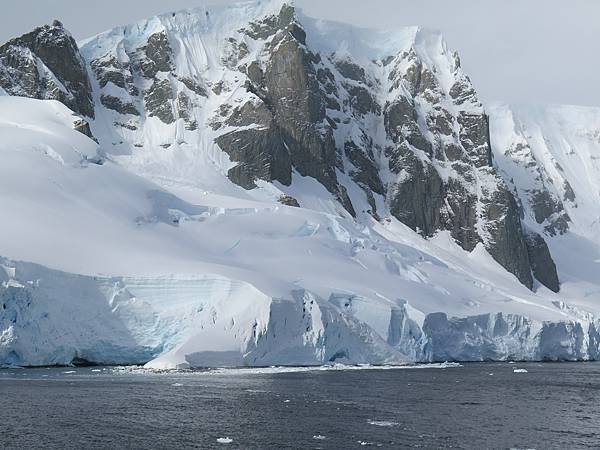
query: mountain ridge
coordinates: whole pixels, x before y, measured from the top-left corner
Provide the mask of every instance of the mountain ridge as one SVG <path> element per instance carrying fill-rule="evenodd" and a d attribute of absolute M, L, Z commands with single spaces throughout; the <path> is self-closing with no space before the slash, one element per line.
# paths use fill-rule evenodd
<path fill-rule="evenodd" d="M 245 4 L 242 8 L 257 8 L 249 29 L 240 28 L 235 20 L 242 16 L 235 8 L 221 8 L 235 18 L 225 15 L 230 28 L 219 27 L 219 38 L 213 37 L 213 16 L 205 9 L 163 15 L 103 34 L 87 42 L 82 51 L 91 65 L 102 66 L 112 48 L 120 48 L 122 59 L 112 71 L 105 71 L 99 87 L 114 85 L 106 77 L 111 76 L 134 80 L 137 72 L 151 81 L 153 86 L 131 85 L 123 97 L 115 96 L 112 88 L 100 96 L 100 103 L 123 116 L 138 116 L 142 110 L 169 125 L 184 117 L 184 128 L 202 127 L 202 118 L 186 118 L 195 103 L 205 103 L 204 94 L 213 97 L 205 85 L 199 93 L 198 86 L 210 81 L 221 92 L 225 80 L 209 81 L 212 72 L 229 68 L 229 92 L 240 97 L 239 90 L 245 88 L 247 100 L 243 107 L 228 113 L 221 108 L 232 103 L 217 101 L 219 112 L 203 124 L 212 128 L 239 128 L 226 133 L 216 133 L 215 142 L 237 164 L 227 172 L 231 180 L 245 188 L 254 188 L 256 178 L 290 184 L 292 170 L 318 179 L 353 216 L 357 210 L 369 210 L 378 217 L 377 205 L 427 236 L 440 229 L 450 229 L 463 248 L 472 249 L 478 240 L 482 240 L 497 260 L 530 288 L 533 284 L 528 254 L 515 205 L 501 179 L 472 165 L 471 146 L 483 148 L 482 164 L 491 168 L 491 151 L 486 140 L 487 119 L 468 79 L 460 71 L 460 63 L 456 54 L 450 55 L 441 36 L 412 28 L 396 34 L 407 40 L 395 58 L 399 70 L 414 70 L 414 75 L 404 75 L 393 82 L 382 61 L 368 71 L 371 80 L 363 79 L 365 70 L 343 51 L 328 58 L 308 48 L 302 19 L 317 30 L 320 25 L 301 15 L 286 3 L 276 2 L 267 4 Z M 130 70 L 127 65 L 139 56 L 145 39 L 163 43 L 152 50 L 164 65 L 159 71 Z M 413 188 L 412 183 L 383 182 L 377 172 L 384 170 L 400 173 L 401 169 L 388 159 L 402 160 L 413 167 L 408 171 L 410 179 L 425 177 L 427 181 Z M 204 66 L 187 67 L 193 58 L 185 56 L 200 38 L 200 49 L 217 47 L 224 37 L 227 62 L 207 53 L 199 59 Z M 437 176 L 450 170 L 454 179 L 480 177 L 480 183 L 494 189 L 467 194 L 473 181 L 446 183 Z M 145 139 L 138 146 L 157 145 L 144 136 L 128 137 L 137 119 L 129 119 L 119 140 Z M 470 207 L 454 204 L 452 198 L 470 195 Z M 440 102 L 445 103 L 436 114 L 418 111 Z M 349 198 L 355 183 L 364 191 L 363 198 Z M 412 127 L 408 138 L 393 132 L 394 127 Z M 452 158 L 462 159 L 450 167 L 447 155 L 432 155 L 452 150 Z M 487 209 L 486 202 L 503 203 L 502 212 Z M 446 134 L 456 134 L 452 144 L 430 142 L 445 139 Z M 387 136 L 380 143 L 372 140 L 383 127 Z M 355 118 L 348 128 L 341 123 L 350 115 Z M 379 116 L 375 131 L 364 119 L 370 121 Z M 392 83 L 387 94 L 376 87 Z M 186 43 L 175 49 L 169 46 L 169 41 Z M 276 64 L 280 60 L 292 66 L 277 69 Z M 433 156 L 435 161 L 421 169 L 420 165 Z M 169 147 L 176 143 L 169 139 L 158 145 Z M 184 129 L 175 140 L 186 141 Z M 373 72 L 378 71 L 389 80 L 378 79 Z M 433 200 L 433 205 L 423 201 L 422 194 Z M 275 70 L 284 70 L 275 77 L 268 74 Z M 145 90 L 144 99 L 140 104 L 139 92 Z M 397 188 L 396 198 L 386 193 Z M 441 76 L 430 71 L 441 67 Z M 348 175 L 355 180 L 340 183 Z M 424 102 L 413 104 L 415 95 Z M 237 67 L 240 57 L 247 65 Z M 104 50 L 104 37 L 111 43 Z M 494 221 L 508 219 L 497 227 Z M 165 134 L 151 129 L 153 136 Z M 183 68 L 176 62 L 178 58 L 185 63 Z M 374 153 L 390 153 L 382 158 Z M 551 289 L 558 290 L 558 283 L 554 282 Z M 111 53 L 111 62 L 119 55 Z M 293 74 L 303 75 L 295 81 Z M 259 46 L 251 52 L 248 46 Z"/>

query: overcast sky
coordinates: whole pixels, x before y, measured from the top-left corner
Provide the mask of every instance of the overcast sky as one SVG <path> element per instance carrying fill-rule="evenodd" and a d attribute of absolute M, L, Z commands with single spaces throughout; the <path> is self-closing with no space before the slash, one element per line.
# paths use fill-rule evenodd
<path fill-rule="evenodd" d="M 463 64 L 484 101 L 499 100 L 515 103 L 564 103 L 600 106 L 600 0 L 295 0 L 310 15 L 351 23 L 361 26 L 389 29 L 409 25 L 417 25 L 442 30 L 450 47 L 459 51 Z M 105 0 L 97 1 L 75 0 L 2 0 L 2 14 L 0 18 L 0 42 L 5 41 L 59 17 L 78 40 L 105 30 L 159 13 L 208 4 L 234 3 L 230 0 Z"/>

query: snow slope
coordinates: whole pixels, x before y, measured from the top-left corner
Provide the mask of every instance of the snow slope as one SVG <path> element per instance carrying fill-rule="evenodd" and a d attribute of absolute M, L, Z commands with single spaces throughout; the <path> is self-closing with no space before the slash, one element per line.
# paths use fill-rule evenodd
<path fill-rule="evenodd" d="M 513 107 L 503 104 L 493 104 L 488 108 L 491 118 L 491 133 L 492 145 L 495 151 L 495 162 L 511 184 L 524 204 L 525 220 L 528 226 L 542 232 L 548 221 L 539 223 L 528 204 L 531 200 L 531 194 L 539 191 L 542 187 L 560 202 L 568 218 L 568 232 L 547 239 L 561 278 L 561 294 L 572 304 L 596 311 L 600 295 L 600 108 L 560 105 L 552 105 L 545 107 Z"/>
<path fill-rule="evenodd" d="M 600 252 L 598 248 L 599 118 L 597 111 L 555 107 L 532 114 L 498 106 L 491 109 L 494 161 L 526 207 L 532 157 L 552 194 L 563 199 L 567 180 L 577 200 L 563 202 L 571 220 L 568 231 L 548 239 L 564 285 L 559 295 L 539 285 L 531 292 L 492 258 L 481 243 L 467 253 L 444 231 L 427 241 L 391 216 L 378 221 L 365 214 L 353 219 L 326 188 L 313 178 L 294 173 L 291 185 L 262 182 L 254 190 L 244 190 L 226 177 L 233 163 L 214 143 L 215 131 L 208 127 L 190 134 L 183 117 L 168 126 L 155 117 L 129 117 L 129 127 L 114 127 L 122 117 L 100 106 L 102 94 L 130 95 L 111 82 L 102 88 L 95 84 L 96 119 L 91 125 L 100 145 L 73 128 L 78 118 L 59 102 L 0 96 L 0 209 L 7 219 L 0 222 L 0 365 L 68 364 L 76 358 L 101 363 L 145 363 L 154 368 L 293 364 L 317 365 L 335 361 L 378 364 L 422 361 L 532 359 L 597 359 L 599 355 Z M 83 43 L 83 55 L 89 61 L 110 55 L 125 58 L 160 30 L 188 38 L 174 41 L 179 79 L 199 73 L 214 86 L 220 82 L 231 85 L 230 91 L 208 96 L 192 109 L 199 124 L 207 124 L 221 102 L 236 103 L 246 99 L 232 71 L 223 70 L 222 56 L 231 50 L 224 39 L 255 17 L 280 11 L 280 0 L 166 15 L 107 32 Z M 371 34 L 313 20 L 305 21 L 314 48 L 343 57 L 344 48 L 373 71 L 383 70 L 369 60 L 375 51 L 380 57 L 415 46 L 432 65 L 448 69 L 454 62 L 438 51 L 445 46 L 438 36 L 412 27 L 394 34 Z M 293 195 L 303 208 L 288 207 L 276 202 L 281 194 Z M 544 224 L 525 216 L 526 225 L 543 233 Z M 260 50 L 249 45 L 249 58 L 258 56 Z M 326 32 L 339 38 L 335 44 L 321 35 Z M 442 83 L 450 70 L 438 73 Z M 363 194 L 351 191 L 353 200 Z"/>

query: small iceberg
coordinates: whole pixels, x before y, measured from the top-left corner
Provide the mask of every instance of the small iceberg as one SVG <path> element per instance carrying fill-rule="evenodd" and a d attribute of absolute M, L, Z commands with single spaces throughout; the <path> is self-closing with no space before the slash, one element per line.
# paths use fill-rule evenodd
<path fill-rule="evenodd" d="M 366 421 L 371 425 L 373 425 L 383 427 L 389 427 L 398 426 L 399 424 L 398 422 L 386 421 L 382 421 L 368 420 L 370 421 Z"/>

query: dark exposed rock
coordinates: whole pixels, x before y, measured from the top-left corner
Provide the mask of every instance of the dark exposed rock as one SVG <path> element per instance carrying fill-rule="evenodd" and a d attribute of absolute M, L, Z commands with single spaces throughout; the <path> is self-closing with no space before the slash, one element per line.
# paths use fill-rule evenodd
<path fill-rule="evenodd" d="M 303 176 L 311 176 L 320 182 L 354 215 L 354 210 L 346 191 L 339 185 L 336 174 L 336 168 L 341 166 L 333 134 L 333 128 L 338 126 L 326 116 L 326 96 L 320 86 L 315 65 L 321 62 L 321 58 L 307 51 L 305 47 L 305 33 L 296 22 L 294 9 L 285 4 L 279 14 L 251 24 L 244 32 L 255 39 L 272 38 L 267 63 L 261 66 L 257 61 L 244 67 L 249 80 L 246 84 L 246 89 L 261 99 L 262 103 L 248 103 L 235 110 L 227 120 L 227 125 L 241 127 L 257 123 L 258 128 L 236 131 L 217 137 L 217 143 L 238 165 L 230 171 L 229 175 L 232 180 L 246 188 L 254 188 L 256 179 L 277 180 L 285 184 L 290 184 L 292 167 Z"/>
<path fill-rule="evenodd" d="M 338 92 L 335 78 L 332 72 L 327 68 L 318 67 L 317 72 L 317 78 L 324 90 L 328 94 L 337 96 Z"/>
<path fill-rule="evenodd" d="M 119 87 L 124 88 L 127 86 L 125 77 L 123 73 L 115 71 L 106 71 L 99 80 L 101 87 L 104 87 L 110 82 Z"/>
<path fill-rule="evenodd" d="M 0 47 L 0 86 L 11 95 L 23 96 L 41 99 L 54 99 L 61 102 L 78 114 L 88 117 L 94 117 L 94 107 L 91 87 L 87 73 L 86 67 L 75 41 L 60 23 L 52 26 L 47 25 L 36 29 L 32 32 L 10 41 Z"/>
<path fill-rule="evenodd" d="M 216 142 L 222 150 L 226 152 L 232 160 L 238 162 L 238 165 L 229 170 L 228 176 L 235 183 L 246 189 L 252 189 L 256 187 L 255 180 L 260 179 L 271 181 L 276 180 L 285 185 L 291 185 L 291 168 L 290 155 L 286 148 L 278 127 L 270 127 L 265 129 L 249 129 L 231 132 L 217 138 Z"/>
<path fill-rule="evenodd" d="M 347 91 L 350 97 L 350 106 L 357 112 L 362 115 L 369 113 L 380 114 L 381 112 L 379 104 L 375 101 L 369 90 L 364 87 L 344 83 L 344 87 Z"/>
<path fill-rule="evenodd" d="M 109 82 L 119 87 L 128 91 L 130 95 L 135 96 L 139 95 L 139 89 L 135 86 L 133 74 L 132 74 L 130 65 L 127 63 L 122 63 L 114 57 L 108 57 L 107 57 L 96 60 L 91 63 L 92 68 L 101 88 L 104 88 Z"/>
<path fill-rule="evenodd" d="M 193 131 L 198 128 L 198 124 L 197 120 L 193 117 L 192 112 L 194 105 L 192 101 L 189 97 L 185 92 L 179 92 L 177 96 L 176 106 L 177 108 L 178 117 L 183 119 L 185 123 L 185 126 L 188 131 Z"/>
<path fill-rule="evenodd" d="M 178 116 L 183 119 L 187 122 L 191 120 L 191 112 L 193 105 L 191 100 L 188 95 L 183 92 L 179 92 L 177 95 L 177 103 L 176 101 Z"/>
<path fill-rule="evenodd" d="M 367 153 L 352 141 L 347 141 L 344 146 L 345 154 L 356 169 L 350 173 L 351 177 L 357 182 L 369 187 L 370 191 L 383 195 L 384 193 L 384 189 L 383 184 L 380 178 L 378 169 L 373 160 L 367 157 Z"/>
<path fill-rule="evenodd" d="M 281 41 L 272 55 L 265 72 L 266 90 L 269 94 L 269 103 L 273 106 L 275 113 L 275 121 L 281 131 L 289 150 L 294 167 L 304 176 L 311 176 L 317 179 L 329 190 L 334 193 L 337 189 L 337 181 L 335 173 L 336 149 L 331 131 L 322 132 L 317 126 L 325 119 L 325 103 L 317 81 L 315 71 L 305 50 L 289 35 L 284 35 Z"/>
<path fill-rule="evenodd" d="M 426 68 L 422 67 L 421 73 L 418 78 L 418 82 L 416 85 L 417 92 L 421 94 L 425 94 L 429 91 L 431 91 L 430 94 L 438 90 L 438 83 L 436 78 L 432 71 Z M 434 96 L 432 97 L 427 97 L 431 103 L 435 103 L 438 99 L 438 98 Z"/>
<path fill-rule="evenodd" d="M 102 95 L 100 100 L 102 104 L 107 108 L 115 111 L 120 113 L 124 115 L 128 114 L 138 116 L 141 114 L 133 104 L 124 102 L 119 98 L 114 96 L 108 95 Z"/>
<path fill-rule="evenodd" d="M 95 138 L 87 121 L 81 118 L 76 118 L 73 123 L 73 128 L 77 131 L 83 134 L 93 140 L 97 142 L 99 141 Z"/>
<path fill-rule="evenodd" d="M 348 60 L 335 61 L 336 67 L 342 76 L 346 78 L 360 82 L 366 83 L 367 82 L 364 68 L 363 68 L 352 62 Z"/>
<path fill-rule="evenodd" d="M 338 189 L 338 193 L 336 195 L 337 199 L 344 208 L 352 217 L 356 217 L 356 212 L 350 199 L 348 195 L 347 190 L 344 186 L 340 185 Z"/>
<path fill-rule="evenodd" d="M 448 136 L 453 135 L 453 129 L 454 121 L 453 117 L 449 112 L 445 110 L 441 110 L 435 114 L 428 116 L 428 128 L 433 132 L 437 134 L 442 134 Z"/>
<path fill-rule="evenodd" d="M 372 191 L 367 187 L 365 186 L 361 186 L 363 189 L 365 193 L 367 200 L 368 203 L 370 207 L 370 210 L 366 211 L 369 214 L 376 220 L 378 221 L 381 219 L 377 211 L 377 207 L 376 203 L 375 198 Z"/>
<path fill-rule="evenodd" d="M 229 171 L 229 178 L 234 182 L 247 189 L 256 188 L 255 179 L 277 180 L 286 185 L 291 184 L 291 160 L 281 133 L 275 124 L 273 114 L 263 101 L 258 100 L 247 102 L 230 113 L 228 108 L 222 111 L 223 115 L 230 114 L 225 123 L 230 126 L 243 127 L 251 125 L 260 125 L 256 128 L 234 131 L 218 137 L 216 141 L 220 148 L 227 153 L 233 161 L 240 163 Z"/>
<path fill-rule="evenodd" d="M 194 131 L 198 129 L 198 123 L 195 119 L 188 122 L 186 122 L 186 130 L 190 131 Z"/>
<path fill-rule="evenodd" d="M 143 49 L 146 58 L 142 59 L 140 63 L 140 69 L 145 77 L 152 79 L 160 72 L 169 72 L 172 68 L 172 50 L 169 43 L 168 38 L 165 32 L 159 32 L 150 36 L 147 44 Z"/>
<path fill-rule="evenodd" d="M 575 201 L 576 197 L 571 185 L 570 184 L 566 179 L 563 186 L 565 192 L 564 195 L 564 201 L 576 202 Z"/>
<path fill-rule="evenodd" d="M 147 112 L 150 117 L 158 117 L 163 122 L 167 124 L 173 123 L 175 120 L 172 103 L 173 97 L 173 92 L 171 84 L 169 80 L 155 80 L 151 87 L 145 94 L 144 99 Z"/>
<path fill-rule="evenodd" d="M 305 43 L 305 32 L 298 25 L 294 23 L 295 17 L 295 10 L 291 5 L 284 4 L 278 15 L 274 15 L 267 17 L 260 21 L 250 23 L 248 27 L 239 31 L 246 34 L 255 40 L 266 39 L 287 28 L 295 39 L 296 39 L 303 44 Z"/>
<path fill-rule="evenodd" d="M 294 207 L 300 207 L 300 206 L 297 200 L 293 197 L 286 195 L 282 195 L 278 200 L 278 202 L 284 205 Z"/>
<path fill-rule="evenodd" d="M 384 110 L 384 122 L 387 134 L 394 142 L 399 143 L 405 141 L 416 148 L 423 151 L 429 155 L 433 154 L 432 144 L 423 134 L 417 122 L 417 115 L 414 104 L 407 97 L 401 97 L 391 104 L 387 104 Z"/>
<path fill-rule="evenodd" d="M 114 122 L 113 124 L 118 127 L 124 128 L 130 130 L 130 131 L 134 131 L 138 129 L 137 126 L 134 125 L 130 123 L 118 122 Z"/>
<path fill-rule="evenodd" d="M 443 182 L 436 170 L 431 165 L 425 165 L 409 150 L 397 152 L 395 167 L 404 170 L 402 179 L 390 189 L 389 206 L 391 214 L 399 220 L 414 230 L 418 231 L 425 236 L 431 236 L 441 227 L 441 211 L 445 195 L 445 191 Z"/>
<path fill-rule="evenodd" d="M 471 251 L 481 239 L 477 234 L 476 227 L 477 218 L 476 209 L 477 197 L 467 191 L 462 184 L 451 178 L 446 184 L 432 165 L 423 162 L 416 158 L 412 152 L 406 151 L 400 162 L 403 169 L 401 180 L 392 187 L 388 196 L 390 212 L 402 222 L 424 236 L 432 236 L 439 230 L 448 230 L 459 245 L 467 251 Z"/>
<path fill-rule="evenodd" d="M 529 231 L 526 234 L 526 241 L 528 254 L 534 277 L 542 284 L 554 292 L 557 292 L 561 289 L 555 264 L 552 258 L 548 247 L 543 237 L 537 233 Z"/>
<path fill-rule="evenodd" d="M 274 34 L 279 30 L 279 17 L 274 15 L 261 21 L 255 22 L 251 22 L 248 27 L 248 28 L 240 30 L 242 32 L 246 34 L 250 37 L 256 40 L 260 40 L 268 38 Z"/>
<path fill-rule="evenodd" d="M 483 114 L 473 114 L 461 112 L 457 118 L 461 128 L 459 137 L 464 148 L 469 149 L 468 153 L 472 161 L 476 167 L 492 166 L 492 158 L 491 147 L 489 141 L 489 121 L 487 116 Z"/>
<path fill-rule="evenodd" d="M 392 103 L 386 105 L 384 113 L 385 126 L 387 134 L 395 142 L 401 142 L 403 135 L 403 125 L 416 122 L 417 118 L 414 104 L 406 97 L 403 96 Z"/>
<path fill-rule="evenodd" d="M 240 61 L 246 57 L 249 53 L 248 45 L 244 42 L 239 42 L 233 38 L 229 38 L 227 41 L 228 45 L 223 56 L 221 61 L 225 66 L 233 69 L 238 65 Z"/>
<path fill-rule="evenodd" d="M 463 159 L 466 155 L 464 153 L 462 148 L 457 145 L 453 144 L 450 144 L 446 146 L 444 150 L 446 158 L 450 161 L 459 161 Z"/>
<path fill-rule="evenodd" d="M 449 179 L 445 187 L 446 191 L 445 206 L 447 207 L 442 207 L 442 222 L 441 227 L 450 231 L 453 238 L 462 248 L 468 251 L 472 251 L 481 239 L 477 232 L 477 196 L 471 192 L 460 182 L 455 179 Z"/>
<path fill-rule="evenodd" d="M 570 219 L 561 202 L 553 197 L 547 190 L 539 190 L 532 193 L 530 200 L 535 219 L 538 224 L 542 224 L 548 222 L 544 230 L 551 235 L 564 234 L 568 229 Z"/>
<path fill-rule="evenodd" d="M 403 75 L 399 75 L 398 68 L 396 68 L 390 72 L 389 79 L 394 82 L 391 89 L 396 89 L 399 85 L 401 81 L 404 81 L 412 98 L 416 96 L 420 89 L 423 65 L 413 48 L 410 51 L 401 55 L 400 62 L 405 60 L 409 62 L 409 66 L 408 67 Z"/>
<path fill-rule="evenodd" d="M 325 98 L 326 106 L 327 109 L 338 111 L 341 111 L 341 106 L 336 99 L 329 96 Z M 336 120 L 339 121 L 339 119 Z"/>
<path fill-rule="evenodd" d="M 208 94 L 206 89 L 202 84 L 197 81 L 190 78 L 187 78 L 183 77 L 185 78 L 180 78 L 180 81 L 189 89 L 196 94 L 203 97 L 208 97 Z"/>
<path fill-rule="evenodd" d="M 247 75 L 250 80 L 254 86 L 262 86 L 264 81 L 263 78 L 264 75 L 259 63 L 257 61 L 253 61 L 247 68 Z"/>
<path fill-rule="evenodd" d="M 222 81 L 218 81 L 220 82 L 214 84 L 211 89 L 215 95 L 221 95 L 223 92 L 228 90 L 226 83 Z"/>
<path fill-rule="evenodd" d="M 227 125 L 241 127 L 257 124 L 257 125 L 270 126 L 273 120 L 273 116 L 271 112 L 264 102 L 260 101 L 248 101 L 243 105 L 235 109 L 226 121 Z"/>
<path fill-rule="evenodd" d="M 463 80 L 457 80 L 450 90 L 449 94 L 457 105 L 461 105 L 468 101 L 472 101 L 476 99 L 476 94 L 474 89 L 471 84 L 466 82 Z"/>
<path fill-rule="evenodd" d="M 485 247 L 493 258 L 508 271 L 516 276 L 522 284 L 531 289 L 533 285 L 530 263 L 517 205 L 515 199 L 505 186 L 498 181 L 498 188 L 481 199 L 484 207 L 484 228 L 491 238 Z"/>

